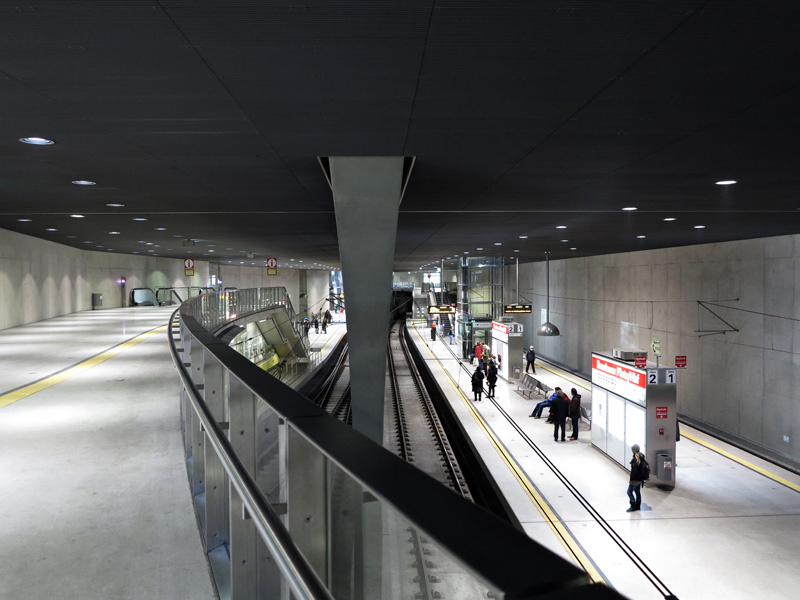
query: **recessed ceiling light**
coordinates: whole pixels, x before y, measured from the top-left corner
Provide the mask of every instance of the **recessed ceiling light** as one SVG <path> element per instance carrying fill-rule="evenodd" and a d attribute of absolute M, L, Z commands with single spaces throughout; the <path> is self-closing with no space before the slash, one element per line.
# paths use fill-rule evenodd
<path fill-rule="evenodd" d="M 16 220 L 19 222 L 32 222 L 32 220 L 27 218 L 21 218 Z"/>
<path fill-rule="evenodd" d="M 151 246 L 154 244 L 151 242 L 146 242 L 146 245 Z"/>
<path fill-rule="evenodd" d="M 82 243 L 87 244 L 91 244 L 94 242 L 90 241 L 85 241 Z"/>
<path fill-rule="evenodd" d="M 71 214 L 73 215 L 69 215 L 73 218 L 84 218 L 84 215 L 80 214 Z"/>
<path fill-rule="evenodd" d="M 716 185 L 719 185 L 724 186 L 736 184 L 738 182 L 735 180 L 722 180 L 716 182 Z"/>
<path fill-rule="evenodd" d="M 566 229 L 567 227 L 568 226 L 560 225 L 555 227 L 557 228 L 555 229 Z"/>
<path fill-rule="evenodd" d="M 55 142 L 49 139 L 38 137 L 26 137 L 18 139 L 19 141 L 27 144 L 36 145 L 53 145 Z"/>
<path fill-rule="evenodd" d="M 184 236 L 182 235 L 173 235 L 174 238 L 184 238 Z"/>
<path fill-rule="evenodd" d="M 50 232 L 54 232 L 59 231 L 55 228 L 47 228 L 46 231 Z"/>
<path fill-rule="evenodd" d="M 517 253 L 520 251 L 517 249 L 515 249 L 514 252 Z"/>
<path fill-rule="evenodd" d="M 154 229 L 157 231 L 166 231 L 166 228 L 162 227 L 159 227 Z"/>
<path fill-rule="evenodd" d="M 570 250 L 575 250 L 578 248 L 574 247 L 571 247 Z"/>
<path fill-rule="evenodd" d="M 637 207 L 625 207 L 621 209 L 624 211 L 636 211 L 637 209 Z"/>
<path fill-rule="evenodd" d="M 494 243 L 495 246 L 499 246 L 503 244 L 501 243 Z"/>
<path fill-rule="evenodd" d="M 483 250 L 483 248 L 481 247 L 479 247 L 475 249 L 479 250 Z"/>
<path fill-rule="evenodd" d="M 526 236 L 519 236 L 519 239 L 528 239 L 528 236 L 524 235 Z"/>
<path fill-rule="evenodd" d="M 91 181 L 87 180 L 74 180 L 70 183 L 77 185 L 86 186 L 91 186 L 96 185 L 96 182 Z"/>
<path fill-rule="evenodd" d="M 669 218 L 665 218 L 662 220 L 669 222 L 674 221 L 677 219 L 673 217 L 667 217 Z"/>
<path fill-rule="evenodd" d="M 639 235 L 638 234 L 637 239 L 644 239 L 647 237 L 644 235 Z"/>
<path fill-rule="evenodd" d="M 124 204 L 116 203 L 107 203 L 106 206 L 109 207 L 122 207 L 126 206 Z"/>
<path fill-rule="evenodd" d="M 105 246 L 101 245 L 98 245 L 95 247 L 99 248 L 103 248 Z"/>
<path fill-rule="evenodd" d="M 570 240 L 565 239 L 561 239 L 563 240 L 559 240 L 563 243 L 566 243 Z"/>
<path fill-rule="evenodd" d="M 693 227 L 696 229 L 703 229 L 707 226 L 703 225 L 697 225 Z"/>
<path fill-rule="evenodd" d="M 132 254 L 139 254 L 139 251 L 133 251 Z"/>
<path fill-rule="evenodd" d="M 118 235 L 121 233 L 117 231 L 110 231 L 109 234 L 114 235 Z"/>
<path fill-rule="evenodd" d="M 78 236 L 74 235 L 68 235 L 67 238 L 70 239 L 77 239 Z"/>
<path fill-rule="evenodd" d="M 106 250 L 108 251 L 112 251 L 114 250 L 110 248 L 108 249 Z"/>
<path fill-rule="evenodd" d="M 137 221 L 147 221 L 147 219 L 145 218 L 139 217 L 137 217 L 132 219 L 132 220 Z"/>
<path fill-rule="evenodd" d="M 469 251 L 466 251 L 462 254 L 469 254 Z"/>

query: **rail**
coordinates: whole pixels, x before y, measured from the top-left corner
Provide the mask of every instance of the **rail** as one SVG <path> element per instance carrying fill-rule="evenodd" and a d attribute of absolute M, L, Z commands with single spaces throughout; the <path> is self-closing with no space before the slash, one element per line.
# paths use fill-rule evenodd
<path fill-rule="evenodd" d="M 460 567 L 460 575 L 498 598 L 563 600 L 567 598 L 621 599 L 617 593 L 603 586 L 593 586 L 583 571 L 547 550 L 510 525 L 464 499 L 336 419 L 276 379 L 269 376 L 208 332 L 231 312 L 216 294 L 205 294 L 183 303 L 170 322 L 170 348 L 183 385 L 181 408 L 189 479 L 209 560 L 221 599 L 285 597 L 290 589 L 295 598 L 303 599 L 412 597 L 420 582 L 398 581 L 397 573 L 406 562 L 386 546 L 397 536 L 406 545 L 408 525 L 428 538 L 437 551 Z M 259 298 L 274 303 L 269 291 L 241 290 L 236 305 Z"/>

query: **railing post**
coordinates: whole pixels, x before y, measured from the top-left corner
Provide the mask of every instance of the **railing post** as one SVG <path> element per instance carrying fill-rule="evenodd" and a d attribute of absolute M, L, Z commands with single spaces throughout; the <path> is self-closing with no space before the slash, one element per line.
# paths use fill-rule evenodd
<path fill-rule="evenodd" d="M 206 551 L 211 552 L 229 543 L 228 532 L 228 484 L 222 463 L 210 444 L 205 444 L 205 455 L 206 525 L 205 537 Z M 227 422 L 226 410 L 224 398 L 223 367 L 207 349 L 203 354 L 204 366 L 204 389 L 202 390 L 205 402 L 217 423 Z"/>
<path fill-rule="evenodd" d="M 325 456 L 308 443 L 305 439 L 288 426 L 286 430 L 285 478 L 285 500 L 287 508 L 287 527 L 297 546 L 320 579 L 330 587 L 330 580 L 328 574 L 330 544 L 329 540 L 327 462 Z"/>
<path fill-rule="evenodd" d="M 275 561 L 270 557 L 265 545 L 261 542 L 250 516 L 245 513 L 241 499 L 231 484 L 230 489 L 230 556 L 231 600 L 280 599 L 284 582 Z M 257 442 L 258 436 L 257 397 L 237 379 L 228 374 L 229 382 L 227 387 L 229 415 L 229 440 L 236 454 L 249 474 L 257 480 L 258 458 Z"/>

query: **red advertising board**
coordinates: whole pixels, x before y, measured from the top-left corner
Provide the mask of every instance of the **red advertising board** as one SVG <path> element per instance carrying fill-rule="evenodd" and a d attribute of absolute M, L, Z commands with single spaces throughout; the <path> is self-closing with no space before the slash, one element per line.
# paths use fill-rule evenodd
<path fill-rule="evenodd" d="M 687 363 L 687 357 L 684 355 L 680 356 L 675 356 L 675 366 L 681 368 L 685 368 Z"/>
<path fill-rule="evenodd" d="M 498 322 L 493 321 L 492 324 L 492 329 L 501 333 L 504 334 L 508 335 L 509 331 L 509 327 L 508 326 Z"/>
<path fill-rule="evenodd" d="M 668 416 L 668 407 L 661 407 L 657 406 L 656 409 L 656 419 L 666 419 Z"/>
<path fill-rule="evenodd" d="M 638 368 L 644 368 L 646 367 L 647 357 L 645 356 L 635 356 L 634 360 L 635 362 L 635 367 Z"/>

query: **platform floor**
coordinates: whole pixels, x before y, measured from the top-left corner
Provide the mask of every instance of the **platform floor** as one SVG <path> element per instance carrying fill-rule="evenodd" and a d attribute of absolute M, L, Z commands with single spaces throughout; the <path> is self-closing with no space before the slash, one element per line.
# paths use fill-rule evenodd
<path fill-rule="evenodd" d="M 581 430 L 578 441 L 553 442 L 553 426 L 529 417 L 538 399 L 529 400 L 516 392 L 516 386 L 499 377 L 494 402 L 485 398 L 477 403 L 472 400 L 468 360 L 456 356 L 461 346 L 438 339 L 432 342 L 426 325 L 410 335 L 422 352 L 438 382 L 527 533 L 544 546 L 579 565 L 632 600 L 659 600 L 665 596 L 618 546 L 524 438 L 528 438 L 551 461 L 650 570 L 679 600 L 789 600 L 797 598 L 800 580 L 800 477 L 682 424 L 682 439 L 677 445 L 675 490 L 644 487 L 641 512 L 626 513 L 628 472 L 592 446 L 589 431 Z M 537 377 L 552 387 L 558 386 L 567 391 L 576 386 L 585 406 L 590 404 L 590 382 L 542 362 L 537 365 Z M 501 407 L 521 428 L 515 430 L 502 414 Z"/>
<path fill-rule="evenodd" d="M 0 332 L 0 597 L 4 600 L 110 600 L 200 600 L 216 598 L 202 546 L 187 479 L 179 417 L 180 384 L 168 348 L 166 326 L 174 307 L 137 307 L 81 312 Z M 316 359 L 324 358 L 347 327 L 341 319 L 328 328 L 328 335 L 310 333 L 311 345 L 320 349 Z"/>

